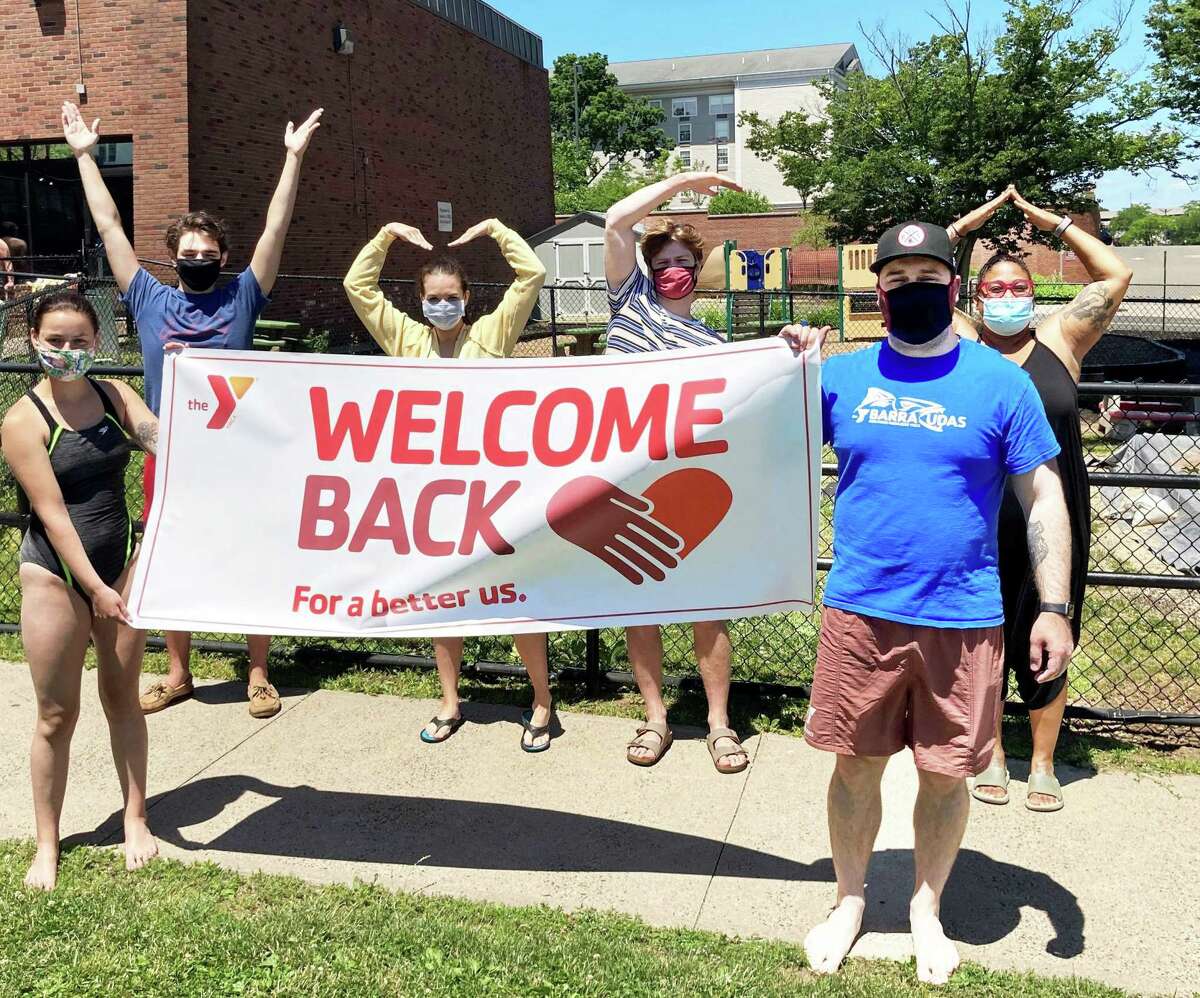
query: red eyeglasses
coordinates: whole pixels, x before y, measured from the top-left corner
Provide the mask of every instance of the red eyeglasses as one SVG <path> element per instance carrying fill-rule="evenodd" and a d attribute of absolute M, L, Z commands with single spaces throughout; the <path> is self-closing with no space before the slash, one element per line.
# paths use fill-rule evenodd
<path fill-rule="evenodd" d="M 1016 297 L 1028 297 L 1033 295 L 1034 289 L 1032 282 L 1027 279 L 1017 279 L 1009 282 L 998 280 L 990 280 L 980 284 L 977 289 L 980 296 L 986 298 L 996 298 L 1003 297 L 1006 292 L 1010 292 Z"/>

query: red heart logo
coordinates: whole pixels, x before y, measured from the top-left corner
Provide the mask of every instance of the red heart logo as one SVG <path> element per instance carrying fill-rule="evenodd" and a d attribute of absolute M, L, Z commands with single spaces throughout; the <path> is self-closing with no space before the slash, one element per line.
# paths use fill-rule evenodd
<path fill-rule="evenodd" d="M 732 503 L 732 490 L 720 476 L 704 469 L 690 468 L 668 473 L 651 484 L 641 496 L 632 495 L 596 476 L 585 476 L 572 480 L 558 490 L 547 505 L 547 520 L 552 529 L 565 539 L 596 556 L 633 583 L 640 586 L 647 577 L 659 581 L 709 535 L 727 515 Z"/>

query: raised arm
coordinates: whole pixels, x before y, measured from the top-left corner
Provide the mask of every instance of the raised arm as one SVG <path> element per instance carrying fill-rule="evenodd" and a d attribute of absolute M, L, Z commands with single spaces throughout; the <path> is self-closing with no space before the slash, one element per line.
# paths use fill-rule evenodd
<path fill-rule="evenodd" d="M 609 208 L 606 214 L 605 237 L 605 272 L 608 285 L 612 288 L 618 288 L 631 273 L 636 264 L 636 251 L 637 241 L 633 231 L 635 225 L 658 206 L 684 191 L 691 190 L 711 197 L 722 187 L 737 190 L 743 189 L 723 174 L 693 172 L 676 175 L 636 191 Z"/>
<path fill-rule="evenodd" d="M 969 212 L 949 225 L 946 230 L 952 245 L 956 245 L 965 236 L 986 224 L 1000 207 L 1012 199 L 1016 192 L 1014 185 L 1010 185 L 1001 194 Z"/>
<path fill-rule="evenodd" d="M 9 411 L 0 430 L 3 455 L 29 499 L 32 508 L 42 523 L 55 552 L 83 591 L 92 599 L 94 612 L 99 618 L 111 617 L 130 623 L 131 619 L 120 595 L 103 582 L 93 567 L 67 511 L 60 488 L 51 466 L 44 436 L 31 403 L 17 404 L 21 406 Z"/>
<path fill-rule="evenodd" d="M 286 126 L 284 142 L 287 151 L 283 170 L 268 209 L 265 229 L 256 246 L 251 262 L 251 269 L 264 295 L 269 295 L 276 280 L 286 237 L 293 215 L 301 165 L 310 140 L 320 126 L 320 119 L 324 109 L 318 108 L 297 128 L 290 120 Z"/>
<path fill-rule="evenodd" d="M 3 239 L 0 239 L 0 262 L 2 262 L 6 278 L 4 285 L 5 297 L 10 294 L 14 286 L 13 268 L 10 251 Z"/>
<path fill-rule="evenodd" d="M 389 249 L 394 240 L 399 238 L 428 251 L 433 248 L 416 227 L 394 222 L 383 227 L 358 255 L 343 281 L 343 286 L 354 310 L 366 328 L 386 354 L 400 357 L 405 337 L 419 333 L 424 327 L 393 306 L 383 294 L 379 284 L 380 275 Z"/>
<path fill-rule="evenodd" d="M 1079 365 L 1087 353 L 1103 335 L 1127 293 L 1133 271 L 1111 248 L 1064 217 L 1036 207 L 1015 193 L 1013 200 L 1033 225 L 1044 231 L 1057 231 L 1065 223 L 1067 227 L 1058 233 L 1064 242 L 1074 251 L 1092 279 L 1071 302 L 1051 317 L 1048 324 L 1057 328 Z"/>
<path fill-rule="evenodd" d="M 1056 460 L 1053 459 L 1024 474 L 1011 476 L 1012 485 L 1026 515 L 1030 561 L 1042 603 L 1065 604 L 1070 602 L 1071 549 L 1070 523 Z M 1068 615 L 1043 611 L 1036 619 L 1030 636 L 1030 665 L 1038 683 L 1055 680 L 1067 667 L 1075 647 Z"/>
<path fill-rule="evenodd" d="M 126 292 L 140 266 L 132 246 L 123 230 L 117 207 L 102 177 L 94 156 L 94 150 L 99 141 L 99 118 L 95 119 L 89 129 L 75 104 L 66 101 L 62 109 L 62 121 L 65 140 L 75 154 L 85 197 L 95 226 L 104 244 L 109 266 L 122 293 Z"/>
<path fill-rule="evenodd" d="M 519 234 L 496 219 L 487 219 L 473 226 L 457 239 L 448 244 L 448 248 L 460 246 L 484 234 L 494 239 L 516 277 L 505 293 L 501 302 L 490 315 L 493 321 L 476 323 L 472 335 L 478 334 L 480 345 L 489 353 L 503 357 L 510 356 L 535 306 L 546 275 L 545 267 L 534 251 Z"/>

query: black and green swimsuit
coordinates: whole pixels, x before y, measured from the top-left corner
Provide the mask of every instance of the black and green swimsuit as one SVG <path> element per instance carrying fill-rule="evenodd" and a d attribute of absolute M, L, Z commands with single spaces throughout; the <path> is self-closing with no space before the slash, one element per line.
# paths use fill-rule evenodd
<path fill-rule="evenodd" d="M 96 382 L 88 378 L 104 405 L 105 415 L 99 423 L 81 430 L 70 430 L 58 424 L 42 401 L 31 390 L 27 394 L 45 418 L 50 430 L 48 455 L 71 521 L 94 569 L 105 584 L 111 586 L 117 581 L 133 554 L 133 527 L 125 497 L 125 472 L 133 448 L 108 395 Z M 55 550 L 35 511 L 20 547 L 20 561 L 38 565 L 63 579 L 91 604 L 68 567 Z"/>

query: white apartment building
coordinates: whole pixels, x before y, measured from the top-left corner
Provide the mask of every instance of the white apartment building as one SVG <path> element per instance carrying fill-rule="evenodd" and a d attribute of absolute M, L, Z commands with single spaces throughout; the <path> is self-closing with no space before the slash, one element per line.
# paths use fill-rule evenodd
<path fill-rule="evenodd" d="M 824 113 L 824 102 L 813 84 L 825 78 L 840 81 L 861 66 L 853 44 L 840 43 L 701 56 L 609 63 L 609 68 L 625 91 L 645 98 L 663 110 L 663 125 L 685 168 L 696 165 L 727 173 L 744 188 L 764 194 L 777 209 L 800 207 L 797 192 L 786 186 L 778 170 L 746 149 L 736 120 L 744 112 L 755 112 L 773 121 L 788 110 L 803 110 L 813 117 Z"/>

